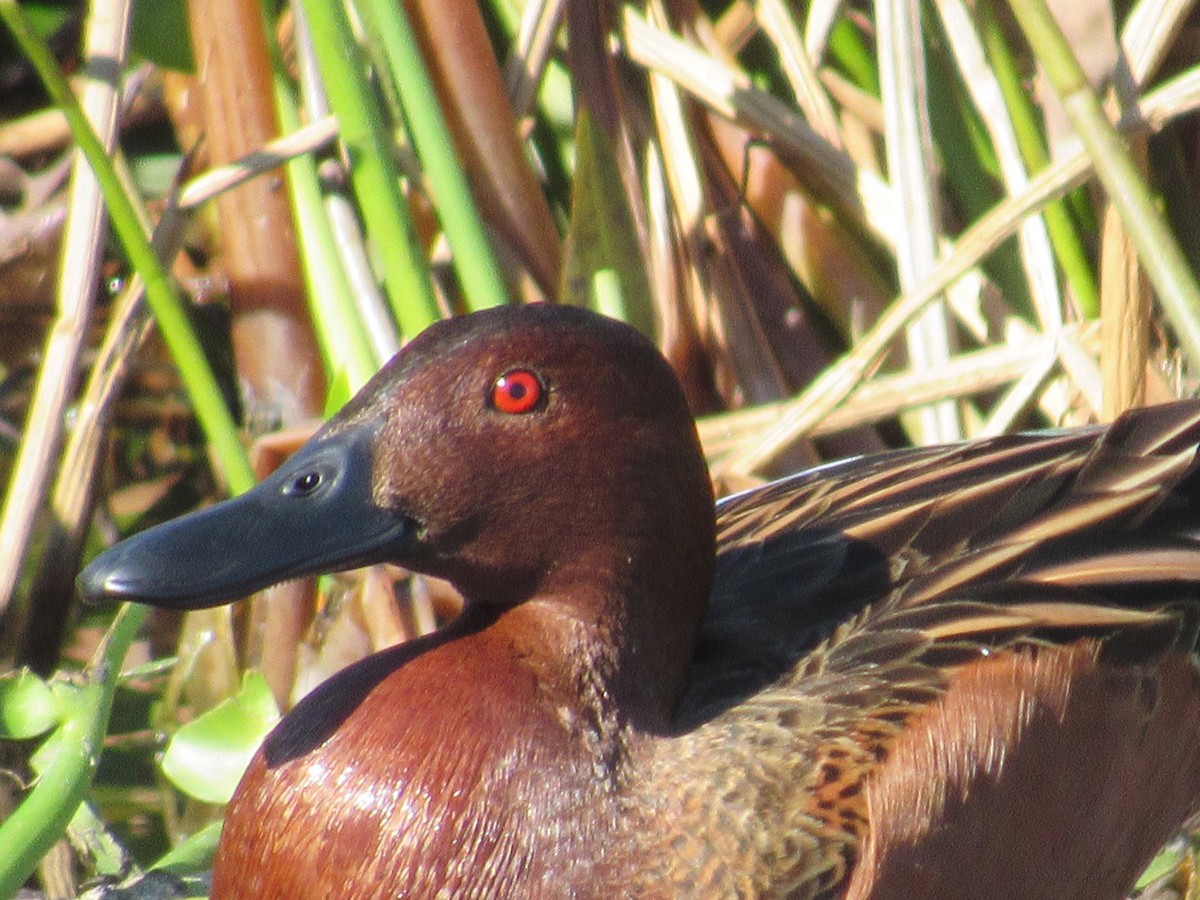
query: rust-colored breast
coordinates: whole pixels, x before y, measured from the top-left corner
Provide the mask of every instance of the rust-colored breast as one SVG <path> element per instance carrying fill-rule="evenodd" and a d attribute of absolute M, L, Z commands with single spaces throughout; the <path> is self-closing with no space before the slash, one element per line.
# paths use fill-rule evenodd
<path fill-rule="evenodd" d="M 214 875 L 214 900 L 394 897 L 560 897 L 565 885 L 582 883 L 599 856 L 588 839 L 610 830 L 603 774 L 581 761 L 579 737 L 571 722 L 540 696 L 529 673 L 497 634 L 483 631 L 416 656 L 404 646 L 364 661 L 323 685 L 278 730 L 255 759 L 230 806 Z M 404 678 L 393 677 L 402 662 Z"/>

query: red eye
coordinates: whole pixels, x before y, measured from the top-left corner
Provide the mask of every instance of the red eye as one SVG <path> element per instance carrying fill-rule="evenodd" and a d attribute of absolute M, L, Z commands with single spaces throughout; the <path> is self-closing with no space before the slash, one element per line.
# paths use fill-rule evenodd
<path fill-rule="evenodd" d="M 493 407 L 503 413 L 514 415 L 530 412 L 540 403 L 543 393 L 543 386 L 535 374 L 527 369 L 513 369 L 498 377 L 492 387 L 490 399 Z"/>

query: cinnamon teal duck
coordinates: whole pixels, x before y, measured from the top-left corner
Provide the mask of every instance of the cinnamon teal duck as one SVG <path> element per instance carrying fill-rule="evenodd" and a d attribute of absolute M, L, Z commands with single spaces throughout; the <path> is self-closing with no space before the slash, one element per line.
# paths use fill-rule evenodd
<path fill-rule="evenodd" d="M 1199 402 L 1130 412 L 1113 425 L 906 450 L 821 467 L 717 503 L 680 386 L 653 345 L 626 326 L 571 307 L 503 308 L 441 323 L 418 337 L 282 468 L 248 494 L 131 537 L 94 561 L 79 578 L 84 595 L 186 609 L 222 603 L 285 578 L 385 561 L 449 579 L 466 598 L 465 612 L 441 632 L 370 656 L 333 677 L 301 701 L 266 740 L 229 806 L 214 872 L 214 898 L 588 898 L 592 897 L 1123 898 L 1157 848 L 1200 806 L 1200 681 L 1195 654 L 1200 600 Z"/>

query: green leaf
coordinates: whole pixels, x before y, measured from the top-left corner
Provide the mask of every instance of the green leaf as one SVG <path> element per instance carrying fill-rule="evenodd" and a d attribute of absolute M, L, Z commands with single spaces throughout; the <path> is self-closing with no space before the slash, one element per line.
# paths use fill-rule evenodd
<path fill-rule="evenodd" d="M 62 29 L 69 21 L 73 13 L 72 4 L 63 2 L 27 2 L 22 4 L 23 8 L 39 35 L 46 39 L 50 39 Z"/>
<path fill-rule="evenodd" d="M 46 733 L 58 724 L 62 716 L 62 708 L 51 687 L 42 679 L 26 669 L 0 677 L 0 737 L 17 740 L 28 739 Z"/>
<path fill-rule="evenodd" d="M 607 315 L 621 319 L 652 336 L 654 319 L 649 287 L 632 214 L 628 207 L 613 152 L 606 135 L 596 126 L 586 109 L 581 109 L 576 132 L 577 162 L 564 268 L 564 280 L 560 296 L 561 302 L 595 308 Z"/>
<path fill-rule="evenodd" d="M 177 151 L 147 152 L 133 154 L 130 159 L 135 182 L 145 195 L 155 197 L 163 197 L 175 187 L 183 162 L 182 154 Z"/>
<path fill-rule="evenodd" d="M 191 73 L 195 71 L 190 39 L 190 33 L 185 0 L 136 0 L 133 7 L 131 27 L 131 47 L 135 53 L 158 65 L 178 71 Z"/>
<path fill-rule="evenodd" d="M 200 874 L 211 869 L 223 823 L 215 822 L 205 827 L 186 839 L 152 865 L 151 869 L 166 871 L 181 876 Z"/>
<path fill-rule="evenodd" d="M 178 662 L 178 656 L 170 656 L 141 663 L 122 670 L 120 674 L 123 682 L 135 679 L 158 676 L 170 671 Z"/>
<path fill-rule="evenodd" d="M 104 822 L 88 802 L 79 806 L 68 827 L 71 843 L 78 854 L 90 861 L 91 867 L 95 874 L 112 877 L 119 877 L 129 869 L 130 859 L 122 846 L 108 830 Z"/>
<path fill-rule="evenodd" d="M 51 767 L 66 744 L 63 734 L 63 728 L 56 728 L 32 753 L 29 761 L 30 769 L 39 778 Z"/>
<path fill-rule="evenodd" d="M 1153 882 L 1163 878 L 1178 870 L 1188 849 L 1184 842 L 1174 842 L 1159 852 L 1154 858 L 1136 883 L 1135 888 L 1140 890 Z"/>
<path fill-rule="evenodd" d="M 339 366 L 334 371 L 329 381 L 324 410 L 326 417 L 332 416 L 345 405 L 353 394 L 349 374 L 345 366 Z"/>
<path fill-rule="evenodd" d="M 248 672 L 238 693 L 179 729 L 168 744 L 161 763 L 162 771 L 173 784 L 186 794 L 207 803 L 218 804 L 227 803 L 259 745 L 279 719 L 279 712 L 262 673 Z"/>

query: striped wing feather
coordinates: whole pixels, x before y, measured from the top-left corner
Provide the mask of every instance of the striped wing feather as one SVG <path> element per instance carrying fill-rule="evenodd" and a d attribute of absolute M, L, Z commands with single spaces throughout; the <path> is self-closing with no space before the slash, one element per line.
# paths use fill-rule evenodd
<path fill-rule="evenodd" d="M 1128 415 L 1110 428 L 998 438 L 968 445 L 910 450 L 826 467 L 728 499 L 718 509 L 719 553 L 712 605 L 680 717 L 681 733 L 658 753 L 652 776 L 679 784 L 720 784 L 723 802 L 664 813 L 664 839 L 704 829 L 709 850 L 646 878 L 743 896 L 964 897 L 1122 897 L 1150 855 L 1200 802 L 1200 685 L 1194 660 L 1200 567 L 1195 511 L 1200 405 L 1177 405 Z M 762 854 L 757 868 L 744 855 L 747 846 Z"/>

